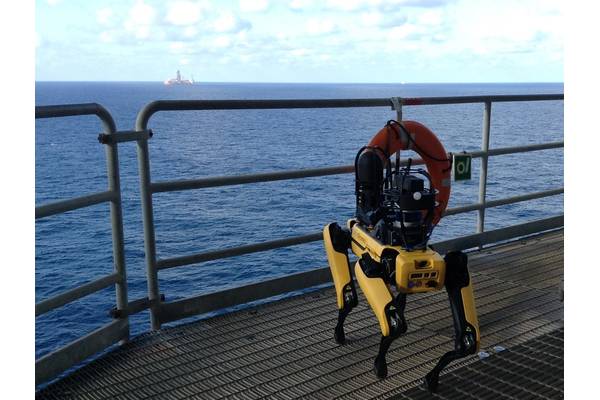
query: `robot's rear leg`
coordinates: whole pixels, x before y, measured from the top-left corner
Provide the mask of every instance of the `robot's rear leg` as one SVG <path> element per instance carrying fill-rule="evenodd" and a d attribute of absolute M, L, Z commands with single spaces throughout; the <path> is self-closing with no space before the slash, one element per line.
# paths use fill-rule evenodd
<path fill-rule="evenodd" d="M 351 237 L 349 231 L 342 229 L 336 222 L 325 226 L 323 233 L 325 248 L 336 291 L 337 304 L 339 309 L 338 316 L 338 321 L 334 331 L 334 337 L 337 343 L 344 344 L 345 341 L 344 322 L 347 316 L 358 303 L 358 299 L 354 282 L 352 278 L 348 256 L 348 249 L 350 246 Z"/>

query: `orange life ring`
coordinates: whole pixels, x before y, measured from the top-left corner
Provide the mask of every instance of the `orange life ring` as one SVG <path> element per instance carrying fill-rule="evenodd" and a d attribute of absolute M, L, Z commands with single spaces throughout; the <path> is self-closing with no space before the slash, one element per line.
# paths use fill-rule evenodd
<path fill-rule="evenodd" d="M 414 121 L 402 121 L 402 125 L 410 135 L 412 140 L 409 140 L 397 123 L 389 123 L 376 134 L 371 140 L 367 146 L 380 147 L 389 157 L 400 150 L 413 150 L 419 154 L 425 162 L 428 172 L 431 176 L 433 189 L 438 191 L 436 198 L 438 205 L 434 210 L 434 216 L 432 222 L 434 226 L 439 222 L 447 206 L 450 195 L 451 183 L 451 160 L 448 156 L 445 149 L 434 133 L 421 123 Z"/>

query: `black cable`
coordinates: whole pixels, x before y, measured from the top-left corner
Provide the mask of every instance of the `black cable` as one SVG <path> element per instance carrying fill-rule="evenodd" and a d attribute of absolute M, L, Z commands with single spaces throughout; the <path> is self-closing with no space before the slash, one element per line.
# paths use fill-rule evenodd
<path fill-rule="evenodd" d="M 416 142 L 409 133 L 404 126 L 397 121 L 393 120 L 389 120 L 386 124 L 386 126 L 390 126 L 394 124 L 398 125 L 403 131 L 406 135 L 409 141 L 412 142 L 415 147 L 419 152 L 432 159 L 436 161 L 442 162 L 446 161 L 450 163 L 450 166 L 441 172 L 446 172 L 452 168 L 453 161 L 452 157 L 444 159 L 440 159 L 432 156 L 419 147 Z"/>

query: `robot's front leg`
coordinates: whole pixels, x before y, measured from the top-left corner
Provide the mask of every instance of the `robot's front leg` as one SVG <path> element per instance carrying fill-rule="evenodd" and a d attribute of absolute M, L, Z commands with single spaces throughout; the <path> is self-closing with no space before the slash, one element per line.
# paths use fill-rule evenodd
<path fill-rule="evenodd" d="M 384 378 L 387 376 L 387 371 L 386 354 L 392 342 L 407 330 L 407 325 L 404 316 L 404 312 L 406 301 L 406 294 L 399 294 L 395 300 L 383 278 L 384 270 L 383 266 L 375 261 L 366 253 L 356 264 L 355 269 L 355 273 L 357 280 L 375 315 L 379 322 L 382 334 L 378 354 L 375 360 L 374 367 L 377 377 Z"/>
<path fill-rule="evenodd" d="M 325 226 L 323 233 L 324 240 L 328 261 L 331 271 L 336 291 L 337 302 L 339 311 L 338 316 L 338 321 L 334 333 L 334 337 L 337 343 L 342 344 L 345 342 L 345 335 L 343 325 L 346 318 L 350 312 L 358 303 L 358 299 L 353 279 L 351 274 L 347 251 L 350 246 L 351 237 L 349 231 L 342 229 L 336 222 Z"/>
<path fill-rule="evenodd" d="M 468 260 L 467 255 L 461 252 L 452 252 L 447 254 L 445 258 L 446 266 L 446 273 L 445 284 L 449 299 L 452 312 L 455 335 L 455 349 L 444 354 L 433 369 L 425 377 L 425 385 L 430 392 L 437 391 L 440 372 L 452 361 L 475 353 L 479 350 L 480 337 L 479 328 L 473 293 L 472 285 L 467 266 Z"/>

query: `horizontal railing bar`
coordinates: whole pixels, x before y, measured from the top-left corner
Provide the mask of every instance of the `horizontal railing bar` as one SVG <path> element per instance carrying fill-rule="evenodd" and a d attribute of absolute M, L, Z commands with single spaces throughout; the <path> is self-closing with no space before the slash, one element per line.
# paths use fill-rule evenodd
<path fill-rule="evenodd" d="M 549 230 L 560 228 L 564 226 L 564 215 L 550 217 L 545 219 L 533 221 L 498 229 L 492 230 L 448 240 L 433 244 L 434 249 L 442 254 L 451 251 L 472 249 L 480 247 L 485 245 L 499 242 L 519 237 L 522 237 Z"/>
<path fill-rule="evenodd" d="M 35 315 L 36 317 L 57 308 L 76 300 L 99 291 L 120 281 L 120 275 L 114 272 L 113 274 L 100 278 L 59 294 L 51 298 L 42 301 L 36 304 L 35 309 Z"/>
<path fill-rule="evenodd" d="M 486 208 L 490 208 L 505 205 L 537 199 L 558 195 L 564 193 L 564 188 L 558 188 L 549 190 L 536 192 L 512 197 L 494 200 L 486 200 Z"/>
<path fill-rule="evenodd" d="M 303 108 L 329 108 L 393 106 L 390 98 L 364 98 L 360 99 L 306 99 L 256 100 L 160 100 L 149 103 L 142 108 L 138 114 L 136 121 L 136 129 L 146 129 L 148 121 L 152 115 L 160 111 L 221 110 L 252 109 L 280 109 Z M 494 95 L 472 96 L 436 97 L 400 98 L 400 103 L 407 106 L 420 105 L 453 104 L 488 102 L 537 101 L 564 100 L 564 94 L 531 94 L 529 95 Z"/>
<path fill-rule="evenodd" d="M 158 270 L 204 262 L 246 254 L 271 250 L 279 248 L 308 243 L 320 240 L 322 239 L 322 232 L 315 233 L 288 238 L 247 245 L 206 252 L 160 260 L 157 263 Z M 443 215 L 446 216 L 478 210 L 484 208 L 488 208 L 556 195 L 560 194 L 564 192 L 563 188 L 549 190 L 536 192 L 487 202 L 485 206 L 481 204 L 472 204 L 448 209 Z"/>
<path fill-rule="evenodd" d="M 551 142 L 538 144 L 509 147 L 492 149 L 488 150 L 487 155 L 490 156 L 495 156 L 520 153 L 527 152 L 537 151 L 551 149 L 560 148 L 564 147 L 564 141 L 558 142 Z M 470 155 L 474 158 L 480 158 L 487 154 L 485 151 L 476 151 L 472 152 L 455 153 L 458 154 L 465 154 Z"/>
<path fill-rule="evenodd" d="M 552 196 L 564 193 L 564 188 L 556 188 L 558 189 L 553 189 L 520 195 L 507 198 L 486 201 L 486 204 L 476 203 L 447 209 L 443 216 L 448 216 L 478 210 L 485 208 L 490 208 L 505 205 Z"/>
<path fill-rule="evenodd" d="M 479 210 L 484 208 L 484 205 L 480 203 L 472 203 L 474 204 L 470 204 L 451 208 L 446 209 L 446 210 L 443 215 L 444 216 L 448 216 L 460 214 L 469 212 Z"/>
<path fill-rule="evenodd" d="M 208 261 L 252 253 L 259 252 L 313 242 L 322 239 L 322 232 L 311 234 L 296 236 L 290 238 L 280 239 L 259 243 L 206 252 L 185 256 L 171 258 L 156 261 L 158 270 Z"/>
<path fill-rule="evenodd" d="M 84 360 L 90 356 L 99 352 L 122 339 L 127 339 L 129 334 L 128 319 L 120 319 L 111 322 L 96 330 L 78 339 L 63 347 L 36 360 L 35 369 L 35 377 L 36 385 L 47 381 L 57 376 L 69 368 Z"/>
<path fill-rule="evenodd" d="M 202 314 L 266 298 L 331 282 L 331 276 L 329 267 L 324 267 L 251 284 L 244 286 L 192 297 L 168 303 L 162 303 L 158 311 L 160 322 L 165 323 L 196 315 Z M 527 236 L 545 231 L 562 227 L 564 223 L 563 215 L 526 223 L 506 228 L 502 228 L 460 238 L 443 241 L 432 244 L 438 252 L 444 253 L 454 250 L 465 250 L 501 241 Z"/>
<path fill-rule="evenodd" d="M 325 283 L 331 280 L 329 267 L 316 270 L 292 274 L 244 286 L 198 296 L 169 303 L 161 303 L 158 311 L 159 319 L 161 324 L 177 320 L 182 318 L 226 308 L 277 295 L 303 289 Z"/>
<path fill-rule="evenodd" d="M 316 177 L 350 173 L 354 172 L 354 165 L 345 165 L 343 166 L 326 167 L 318 168 L 282 171 L 262 173 L 232 176 L 216 176 L 207 178 L 166 181 L 151 183 L 151 189 L 152 193 L 168 192 L 177 191 L 244 184 Z M 552 142 L 548 143 L 502 148 L 489 150 L 487 154 L 493 156 L 543 150 L 563 147 L 565 142 Z M 470 155 L 474 158 L 479 158 L 487 153 L 483 151 L 460 153 Z M 412 161 L 412 165 L 420 165 L 424 164 L 423 159 L 416 159 Z M 401 165 L 403 166 L 407 165 L 407 160 L 402 160 Z"/>
<path fill-rule="evenodd" d="M 35 208 L 35 218 L 37 219 L 47 217 L 55 214 L 62 213 L 106 202 L 113 201 L 118 198 L 118 193 L 111 191 L 105 191 L 92 194 L 42 205 Z"/>
<path fill-rule="evenodd" d="M 93 115 L 97 115 L 104 123 L 108 133 L 116 131 L 116 125 L 113 118 L 106 108 L 97 103 L 85 103 L 81 104 L 71 104 L 59 105 L 37 106 L 35 108 L 35 119 L 45 118 L 66 117 L 72 116 Z"/>
<path fill-rule="evenodd" d="M 530 95 L 488 95 L 466 96 L 454 96 L 432 97 L 408 98 L 400 98 L 402 105 L 410 106 L 413 105 L 432 105 L 455 104 L 474 103 L 497 102 L 511 102 L 534 101 L 541 101 L 564 100 L 564 94 L 532 94 Z"/>
<path fill-rule="evenodd" d="M 302 178 L 326 176 L 331 175 L 350 173 L 354 171 L 354 165 L 345 166 L 327 167 L 310 169 L 292 170 L 277 172 L 273 172 L 232 176 L 221 176 L 197 179 L 158 182 L 151 184 L 151 191 L 155 193 L 185 190 L 234 185 L 263 182 L 269 182 L 281 180 L 298 179 Z"/>

